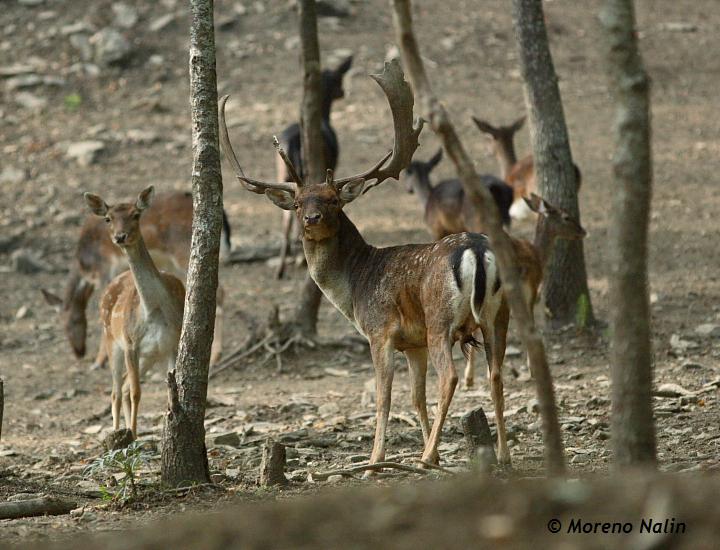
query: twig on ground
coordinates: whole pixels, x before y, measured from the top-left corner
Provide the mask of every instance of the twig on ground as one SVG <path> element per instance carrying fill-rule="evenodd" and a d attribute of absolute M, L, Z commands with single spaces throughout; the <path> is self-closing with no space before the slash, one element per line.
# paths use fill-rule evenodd
<path fill-rule="evenodd" d="M 340 475 L 346 477 L 355 477 L 354 474 L 370 470 L 375 471 L 385 469 L 394 469 L 424 475 L 429 474 L 428 470 L 404 464 L 393 462 L 377 462 L 379 463 L 359 465 L 345 469 L 334 470 L 323 472 L 312 472 L 312 479 L 319 481 L 325 480 L 334 475 Z"/>

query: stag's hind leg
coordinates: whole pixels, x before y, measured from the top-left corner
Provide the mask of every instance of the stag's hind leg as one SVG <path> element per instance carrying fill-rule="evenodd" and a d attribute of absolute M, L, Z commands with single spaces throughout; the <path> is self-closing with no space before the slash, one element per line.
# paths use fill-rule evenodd
<path fill-rule="evenodd" d="M 498 460 L 500 464 L 510 465 L 511 459 L 507 445 L 504 415 L 504 391 L 502 375 L 502 369 L 506 347 L 506 340 L 509 318 L 509 310 L 507 304 L 504 300 L 498 311 L 494 324 L 482 330 L 486 344 L 486 353 L 490 370 L 490 384 L 495 413 L 497 432 L 497 448 Z"/>
<path fill-rule="evenodd" d="M 439 394 L 438 410 L 427 442 L 422 457 L 423 462 L 434 464 L 439 464 L 439 455 L 437 449 L 445 419 L 458 382 L 458 377 L 452 357 L 452 341 L 447 334 L 439 336 L 428 336 L 428 348 L 432 362 L 438 374 Z"/>
<path fill-rule="evenodd" d="M 427 411 L 426 388 L 427 358 L 428 353 L 426 348 L 410 350 L 405 351 L 405 355 L 408 363 L 411 386 L 411 398 L 419 418 L 422 431 L 424 444 L 427 444 L 430 432 L 430 425 Z"/>

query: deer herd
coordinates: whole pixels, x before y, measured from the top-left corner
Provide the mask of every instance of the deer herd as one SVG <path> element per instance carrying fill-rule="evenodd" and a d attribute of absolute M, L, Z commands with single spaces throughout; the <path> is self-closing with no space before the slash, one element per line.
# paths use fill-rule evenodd
<path fill-rule="evenodd" d="M 343 78 L 353 62 L 350 56 L 334 70 L 323 71 L 323 152 L 328 170 L 324 181 L 308 181 L 303 168 L 299 125 L 288 126 L 275 143 L 278 154 L 277 182 L 265 182 L 246 177 L 230 142 L 225 120 L 226 95 L 219 102 L 220 144 L 240 183 L 250 192 L 262 194 L 284 211 L 282 258 L 277 276 L 283 276 L 293 223 L 297 225 L 309 274 L 329 301 L 368 340 L 375 372 L 376 394 L 376 429 L 370 464 L 384 460 L 396 350 L 404 354 L 409 370 L 412 403 L 420 420 L 424 445 L 421 461 L 426 466 L 439 464 L 438 443 L 459 378 L 451 351 L 458 342 L 466 357 L 464 385 L 473 386 L 477 347 L 483 342 L 497 429 L 497 453 L 500 463 L 510 464 L 504 420 L 503 366 L 510 313 L 492 247 L 483 232 L 483 221 L 466 197 L 459 179 L 448 179 L 433 185 L 430 173 L 442 160 L 442 149 L 426 162 L 414 158 L 423 121 L 413 119 L 413 95 L 397 61 L 388 61 L 382 74 L 373 76 L 389 102 L 395 133 L 393 149 L 366 171 L 339 179 L 335 174 L 339 153 L 338 138 L 330 122 L 331 103 L 343 97 Z M 121 407 L 127 428 L 136 436 L 142 374 L 157 364 L 173 369 L 181 330 L 192 225 L 192 197 L 176 192 L 155 196 L 152 185 L 141 192 L 133 202 L 110 205 L 100 196 L 85 192 L 84 199 L 90 214 L 82 227 L 63 298 L 43 289 L 46 300 L 60 310 L 62 323 L 73 352 L 79 359 L 85 355 L 87 326 L 86 309 L 93 290 L 101 287 L 100 308 L 101 343 L 92 367 L 101 368 L 108 361 L 112 377 L 111 406 L 114 430 L 119 429 Z M 482 176 L 506 225 L 530 214 L 537 216 L 534 241 L 511 237 L 528 309 L 534 310 L 545 264 L 557 239 L 582 239 L 586 233 L 576 219 L 538 197 L 532 156 L 517 160 L 512 139 L 525 120 L 498 127 L 474 118 L 480 131 L 490 136 L 502 177 Z M 379 248 L 368 243 L 343 208 L 386 179 L 400 179 L 402 173 L 408 191 L 418 197 L 433 242 Z M 437 372 L 439 390 L 438 405 L 431 425 L 426 402 L 426 379 L 428 358 Z M 224 291 L 219 287 L 211 364 L 217 362 L 222 351 L 222 310 Z M 230 249 L 230 227 L 225 216 L 221 253 Z"/>

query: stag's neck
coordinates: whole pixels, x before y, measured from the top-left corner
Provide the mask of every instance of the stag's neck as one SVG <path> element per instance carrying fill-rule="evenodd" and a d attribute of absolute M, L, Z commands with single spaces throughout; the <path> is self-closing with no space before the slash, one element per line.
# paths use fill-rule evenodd
<path fill-rule="evenodd" d="M 173 320 L 182 319 L 182 313 L 178 311 L 174 300 L 167 288 L 160 272 L 155 264 L 141 236 L 135 245 L 124 249 L 139 297 L 143 311 L 146 317 L 158 311 L 168 314 Z"/>
<path fill-rule="evenodd" d="M 335 236 L 321 241 L 314 241 L 303 238 L 303 245 L 310 275 L 325 295 L 351 322 L 357 326 L 353 308 L 352 291 L 354 286 L 352 281 L 353 273 L 362 272 L 363 266 L 367 264 L 375 249 L 365 241 L 356 227 L 342 211 L 339 216 L 339 229 Z"/>
<path fill-rule="evenodd" d="M 512 142 L 508 143 L 505 143 L 501 141 L 495 141 L 494 146 L 495 155 L 501 169 L 502 179 L 507 181 L 507 177 L 517 161 L 514 145 Z"/>
<path fill-rule="evenodd" d="M 538 216 L 533 246 L 540 262 L 541 267 L 544 269 L 553 251 L 556 240 L 556 234 L 548 229 L 545 221 L 542 216 Z"/>

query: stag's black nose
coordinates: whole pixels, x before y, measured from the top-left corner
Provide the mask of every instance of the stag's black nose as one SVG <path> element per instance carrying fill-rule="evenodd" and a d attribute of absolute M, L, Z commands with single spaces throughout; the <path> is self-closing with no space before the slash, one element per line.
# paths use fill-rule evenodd
<path fill-rule="evenodd" d="M 127 233 L 119 233 L 115 234 L 114 239 L 116 244 L 122 244 L 126 242 L 128 236 Z"/>
<path fill-rule="evenodd" d="M 311 215 L 305 215 L 304 218 L 305 223 L 309 225 L 317 224 L 320 220 L 322 216 L 319 212 Z"/>

